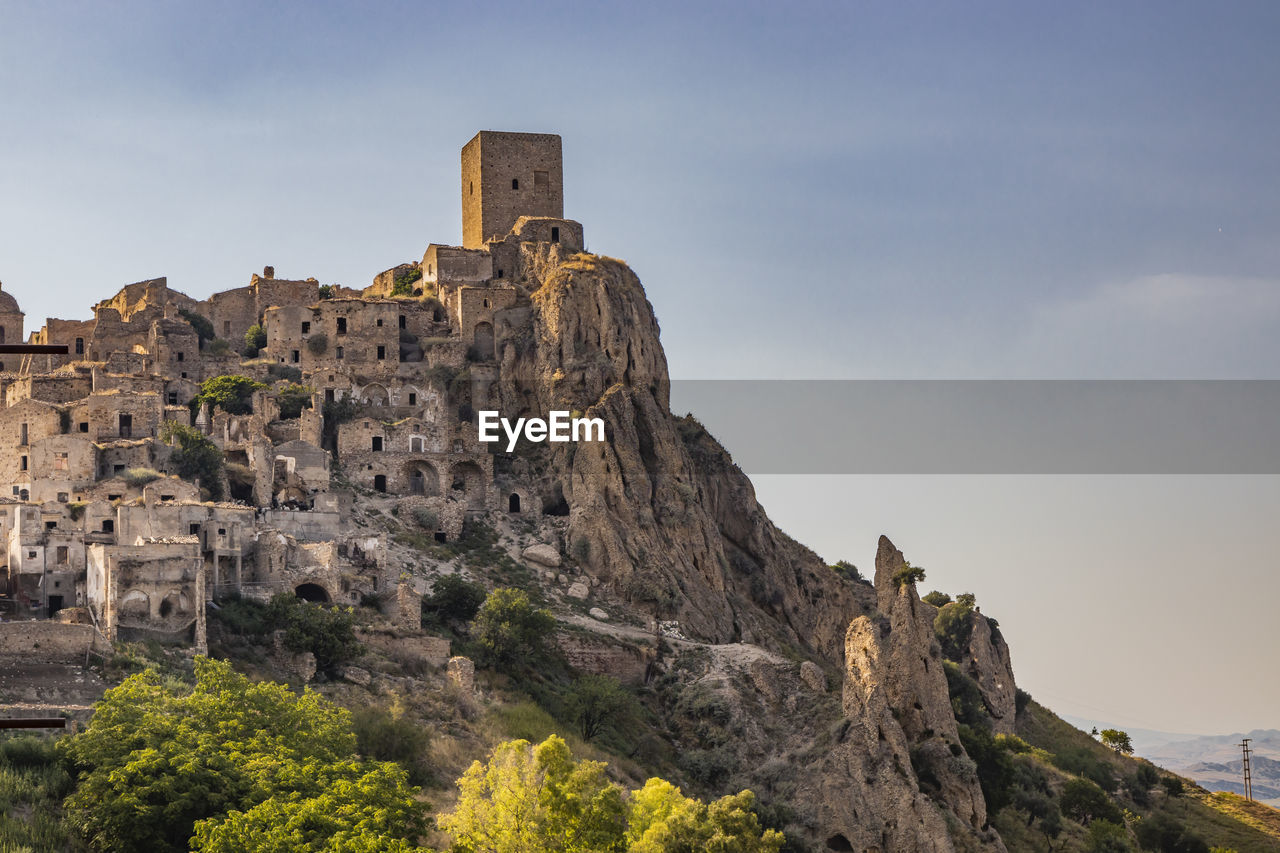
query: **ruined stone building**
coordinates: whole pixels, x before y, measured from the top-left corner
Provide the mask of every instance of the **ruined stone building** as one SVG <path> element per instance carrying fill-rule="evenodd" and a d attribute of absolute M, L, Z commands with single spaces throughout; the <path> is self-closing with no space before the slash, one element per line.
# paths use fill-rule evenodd
<path fill-rule="evenodd" d="M 81 608 L 104 635 L 200 641 L 206 601 L 231 592 L 259 597 L 290 589 L 312 600 L 351 603 L 389 589 L 385 539 L 351 530 L 343 521 L 354 492 L 419 495 L 441 541 L 456 537 L 467 513 L 556 511 L 561 500 L 528 477 L 495 471 L 494 456 L 478 441 L 472 418 L 501 372 L 501 357 L 530 337 L 530 296 L 540 269 L 583 250 L 582 226 L 563 217 L 561 146 L 559 136 L 484 131 L 462 148 L 463 246 L 429 244 L 421 260 L 381 272 L 365 290 L 278 278 L 270 266 L 243 286 L 198 300 L 169 287 L 165 278 L 132 283 L 93 307 L 90 320 L 48 319 L 28 336 L 29 343 L 67 346 L 67 355 L 4 356 L 0 371 L 0 533 L 7 545 L 0 561 L 0 616 L 6 619 L 50 618 L 63 609 Z M 220 448 L 226 463 L 217 483 L 178 478 L 166 423 L 195 428 Z M 260 383 L 247 413 L 231 413 L 198 401 L 202 382 L 221 375 L 243 375 Z M 25 316 L 11 293 L 0 290 L 0 342 L 23 342 Z M 265 331 L 265 341 L 245 341 L 250 329 Z"/>

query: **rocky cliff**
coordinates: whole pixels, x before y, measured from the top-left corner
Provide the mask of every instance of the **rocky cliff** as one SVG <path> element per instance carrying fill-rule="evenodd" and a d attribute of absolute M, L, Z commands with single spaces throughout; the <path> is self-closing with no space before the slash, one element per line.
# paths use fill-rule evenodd
<path fill-rule="evenodd" d="M 720 445 L 693 418 L 677 418 L 669 411 L 667 370 L 656 321 L 637 276 L 621 261 L 585 255 L 562 259 L 538 256 L 523 268 L 532 306 L 526 328 L 511 329 L 500 342 L 502 369 L 497 395 L 509 411 L 569 409 L 605 419 L 608 439 L 602 444 L 548 445 L 516 465 L 541 472 L 545 492 L 563 497 L 569 509 L 567 551 L 600 587 L 659 620 L 675 620 L 688 639 L 715 649 L 732 643 L 761 650 L 751 664 L 739 660 L 742 679 L 733 679 L 733 655 L 724 666 L 706 665 L 682 685 L 724 696 L 741 776 L 766 792 L 783 785 L 809 834 L 836 850 L 901 850 L 1004 849 L 996 833 L 987 827 L 987 812 L 973 762 L 963 753 L 933 625 L 934 609 L 920 600 L 913 584 L 894 580 L 905 560 L 886 538 L 879 543 L 874 586 L 843 578 L 773 525 L 757 502 L 750 482 Z M 970 670 L 990 703 L 1012 722 L 1013 684 L 1007 650 L 984 626 L 974 632 Z M 805 687 L 780 655 L 815 659 L 843 673 L 843 700 L 837 708 L 814 698 L 806 714 L 795 706 Z M 792 783 L 781 782 L 775 763 L 805 761 L 811 770 Z"/>

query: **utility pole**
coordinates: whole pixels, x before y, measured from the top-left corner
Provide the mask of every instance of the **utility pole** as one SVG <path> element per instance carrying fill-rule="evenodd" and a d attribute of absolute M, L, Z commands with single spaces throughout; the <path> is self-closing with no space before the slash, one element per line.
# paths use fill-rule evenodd
<path fill-rule="evenodd" d="M 1241 744 L 1242 748 L 1242 764 L 1244 787 L 1244 795 L 1247 800 L 1252 801 L 1252 787 L 1250 757 L 1252 751 L 1249 745 L 1251 738 L 1244 738 Z"/>

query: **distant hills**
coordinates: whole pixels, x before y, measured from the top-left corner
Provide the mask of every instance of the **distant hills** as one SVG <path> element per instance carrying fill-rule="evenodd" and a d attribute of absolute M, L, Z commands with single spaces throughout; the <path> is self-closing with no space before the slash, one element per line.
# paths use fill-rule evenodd
<path fill-rule="evenodd" d="M 1269 805 L 1280 808 L 1280 729 L 1256 729 L 1250 732 L 1221 735 L 1201 735 L 1142 729 L 1125 729 L 1130 735 L 1137 754 L 1165 768 L 1192 779 L 1209 790 L 1243 794 L 1242 757 L 1240 743 L 1245 736 L 1252 739 L 1251 763 L 1254 798 Z M 1086 732 L 1095 726 L 1099 728 L 1114 727 L 1111 723 L 1074 717 L 1063 717 Z"/>

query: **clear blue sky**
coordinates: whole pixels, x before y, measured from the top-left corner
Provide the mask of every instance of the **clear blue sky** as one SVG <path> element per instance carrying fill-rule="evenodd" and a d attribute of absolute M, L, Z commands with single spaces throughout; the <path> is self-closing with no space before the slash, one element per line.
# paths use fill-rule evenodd
<path fill-rule="evenodd" d="M 76 317 L 124 283 L 161 275 L 195 297 L 242 284 L 266 263 L 284 275 L 364 287 L 377 271 L 420 256 L 428 242 L 459 241 L 458 149 L 479 128 L 550 131 L 564 136 L 566 213 L 584 222 L 590 249 L 629 260 L 643 279 L 659 317 L 673 374 L 682 377 L 978 377 L 1275 378 L 1280 345 L 1280 50 L 1280 7 L 1273 3 L 928 4 L 4 3 L 0 3 L 0 278 L 37 328 L 45 316 Z M 867 564 L 877 532 L 886 532 L 946 590 L 972 589 L 1007 629 L 1021 682 L 1065 711 L 1149 727 L 1213 732 L 1279 724 L 1280 686 L 1238 687 L 1246 669 L 1274 654 L 1278 493 L 1274 478 L 1198 479 L 774 478 L 758 478 L 762 500 L 783 526 L 827 556 Z M 1122 666 L 1102 661 L 1119 649 L 1132 656 Z M 1223 663 L 1228 647 L 1257 656 Z"/>

